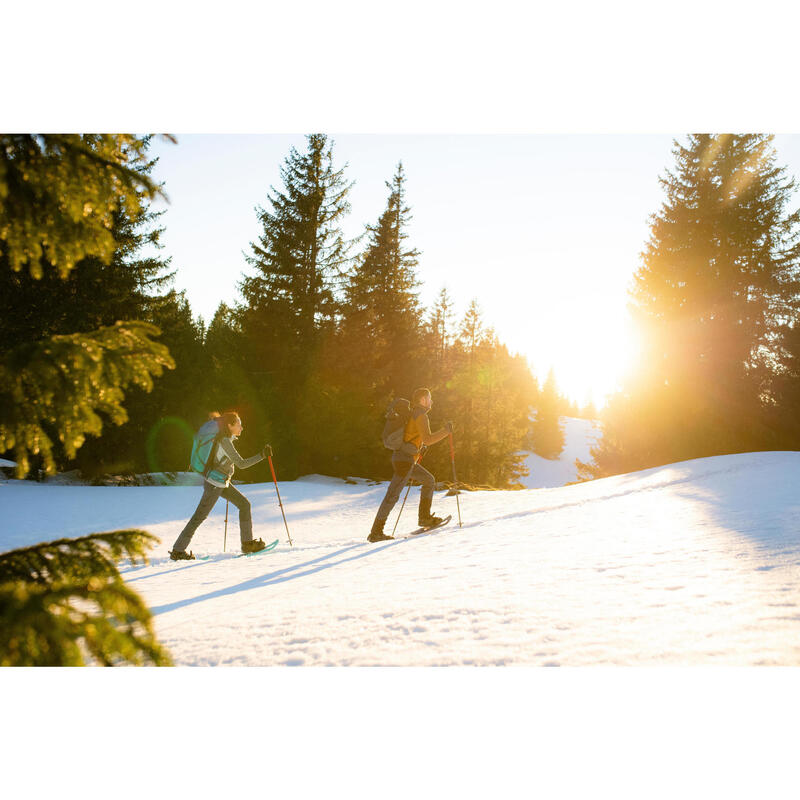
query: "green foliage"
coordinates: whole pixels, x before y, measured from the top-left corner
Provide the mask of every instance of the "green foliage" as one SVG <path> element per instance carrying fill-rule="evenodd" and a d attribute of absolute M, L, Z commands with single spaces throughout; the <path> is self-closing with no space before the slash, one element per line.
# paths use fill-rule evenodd
<path fill-rule="evenodd" d="M 125 135 L 91 136 L 0 136 L 0 342 L 0 452 L 13 448 L 19 477 L 29 470 L 32 455 L 38 457 L 47 472 L 66 465 L 90 435 L 98 436 L 103 428 L 102 413 L 119 425 L 131 417 L 141 419 L 139 399 L 153 388 L 153 377 L 176 365 L 164 344 L 152 341 L 160 329 L 144 323 L 161 317 L 162 298 L 154 294 L 173 278 L 164 272 L 168 264 L 155 256 L 139 257 L 139 250 L 145 243 L 157 247 L 161 229 L 152 225 L 159 217 L 147 204 L 160 190 L 149 176 L 154 163 L 146 158 L 149 138 Z M 131 439 L 143 440 L 139 429 L 131 425 L 122 436 L 107 436 L 102 446 L 120 460 L 131 453 Z M 129 385 L 133 392 L 126 398 L 123 392 Z M 98 453 L 86 452 L 87 460 Z"/>
<path fill-rule="evenodd" d="M 210 379 L 213 373 L 204 345 L 199 323 L 192 319 L 190 306 L 183 293 L 171 292 L 150 301 L 145 317 L 162 331 L 158 341 L 168 349 L 176 367 L 163 374 L 150 391 L 134 387 L 126 396 L 125 406 L 129 419 L 124 426 L 105 426 L 101 438 L 89 438 L 77 454 L 75 464 L 86 477 L 112 473 L 179 471 L 186 468 L 192 435 L 211 407 L 212 386 Z"/>
<path fill-rule="evenodd" d="M 52 265 L 63 279 L 83 257 L 95 256 L 106 262 L 110 261 L 117 246 L 113 233 L 115 213 L 121 212 L 133 218 L 139 215 L 143 198 L 153 199 L 160 190 L 143 171 L 148 139 L 127 134 L 109 135 L 1 134 L 0 139 L 0 254 L 6 256 L 12 270 L 18 271 L 27 266 L 34 277 L 41 277 L 44 264 Z"/>
<path fill-rule="evenodd" d="M 115 424 L 122 424 L 128 417 L 123 405 L 124 391 L 130 384 L 148 390 L 153 386 L 153 376 L 160 375 L 164 367 L 173 367 L 174 363 L 166 348 L 150 338 L 160 333 L 156 327 L 142 322 L 121 322 L 88 334 L 59 335 L 44 341 L 18 347 L 0 355 L 0 453 L 13 449 L 18 463 L 17 473 L 20 478 L 28 472 L 30 454 L 41 454 L 47 471 L 54 471 L 53 438 L 57 437 L 71 459 L 88 434 L 99 435 L 104 425 L 99 413 L 106 413 Z"/>
<path fill-rule="evenodd" d="M 4 307 L 0 343 L 0 452 L 14 450 L 19 478 L 27 474 L 31 455 L 41 456 L 47 471 L 55 470 L 54 441 L 59 442 L 67 458 L 73 458 L 88 434 L 101 434 L 104 414 L 119 426 L 129 417 L 122 403 L 128 386 L 151 391 L 154 377 L 175 365 L 165 345 L 152 341 L 160 332 L 156 326 L 140 320 L 118 321 L 116 314 L 144 309 L 147 290 L 166 281 L 157 258 L 131 263 L 141 242 L 157 243 L 158 232 L 142 232 L 141 228 L 153 219 L 146 202 L 160 192 L 147 175 L 152 165 L 145 160 L 148 139 L 125 135 L 69 136 L 0 135 L 0 265 Z M 152 631 L 150 612 L 136 593 L 125 586 L 113 562 L 124 556 L 141 560 L 155 537 L 134 529 L 60 541 L 0 554 L 0 665 L 170 664 Z M 31 277 L 15 273 L 27 266 Z"/>
<path fill-rule="evenodd" d="M 348 243 L 344 240 L 340 227 L 341 219 L 350 209 L 347 197 L 351 185 L 344 180 L 343 170 L 334 170 L 332 146 L 322 133 L 307 136 L 308 148 L 303 154 L 292 148 L 281 170 L 285 191 L 274 191 L 268 198 L 271 209 L 258 208 L 262 233 L 257 243 L 251 243 L 252 255 L 246 259 L 257 272 L 256 276 L 244 278 L 242 292 L 248 303 L 248 312 L 256 317 L 278 312 L 279 331 L 294 352 L 300 348 L 291 340 L 293 333 L 301 337 L 304 349 L 315 340 L 324 320 L 331 320 L 338 309 L 334 290 L 349 264 Z"/>
<path fill-rule="evenodd" d="M 110 666 L 122 663 L 168 665 L 172 662 L 167 653 L 158 643 L 153 632 L 151 614 L 138 595 L 123 583 L 115 562 L 126 556 L 133 563 L 146 562 L 145 552 L 157 539 L 139 529 L 94 534 L 76 539 L 63 539 L 0 554 L 0 666 L 77 666 L 93 663 Z"/>
<path fill-rule="evenodd" d="M 408 236 L 406 229 L 411 218 L 410 209 L 405 203 L 405 175 L 400 162 L 391 183 L 385 183 L 390 191 L 386 208 L 375 226 L 367 226 L 368 243 L 365 251 L 350 274 L 345 288 L 341 322 L 336 334 L 340 344 L 337 356 L 345 370 L 357 370 L 362 383 L 375 387 L 375 399 L 384 399 L 394 386 L 403 385 L 411 381 L 419 359 L 416 349 L 419 342 L 419 304 L 416 290 L 419 284 L 416 274 L 419 252 L 404 245 Z"/>
<path fill-rule="evenodd" d="M 441 324 L 448 319 L 443 312 L 445 304 L 449 316 L 454 308 L 443 292 L 430 316 L 433 323 L 425 340 L 431 370 L 420 383 L 431 387 L 434 403 L 430 416 L 434 431 L 442 421 L 454 421 L 454 440 L 459 483 L 486 487 L 505 488 L 519 486 L 518 479 L 527 474 L 523 450 L 527 444 L 530 410 L 536 395 L 536 383 L 524 359 L 509 354 L 506 347 L 498 342 L 493 330 L 484 328 L 477 302 L 473 301 L 464 316 L 457 334 L 451 338 L 448 328 Z M 453 480 L 449 448 L 443 445 L 431 449 L 425 456 L 426 464 L 440 479 Z"/>
<path fill-rule="evenodd" d="M 85 581 L 92 577 L 119 577 L 116 562 L 123 558 L 129 558 L 134 564 L 138 561 L 146 562 L 146 550 L 159 541 L 153 535 L 141 530 L 125 530 L 111 532 L 97 533 L 74 539 L 63 539 L 0 553 L 0 582 L 23 580 L 45 585 L 49 585 L 61 581 Z"/>
<path fill-rule="evenodd" d="M 257 427 L 264 431 L 267 417 L 274 433 L 273 444 L 283 455 L 284 475 L 291 477 L 297 475 L 301 458 L 295 443 L 304 421 L 300 416 L 306 386 L 312 381 L 324 341 L 333 329 L 339 309 L 338 289 L 352 260 L 349 255 L 350 243 L 343 238 L 340 223 L 350 207 L 347 198 L 351 186 L 344 178 L 344 170 L 333 167 L 333 146 L 322 133 L 307 136 L 307 149 L 303 154 L 292 148 L 281 169 L 282 191 L 273 189 L 268 197 L 269 209 L 258 208 L 262 231 L 258 241 L 250 244 L 252 255 L 246 259 L 256 274 L 243 280 L 241 289 L 245 302 L 238 315 L 242 335 L 240 352 L 244 359 L 263 415 L 256 409 Z"/>

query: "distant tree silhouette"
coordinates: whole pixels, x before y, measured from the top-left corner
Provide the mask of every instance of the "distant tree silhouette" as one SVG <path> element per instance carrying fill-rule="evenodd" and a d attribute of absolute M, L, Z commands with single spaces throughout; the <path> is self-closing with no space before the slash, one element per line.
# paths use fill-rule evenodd
<path fill-rule="evenodd" d="M 564 430 L 559 418 L 562 401 L 558 391 L 554 371 L 552 367 L 549 371 L 538 400 L 535 419 L 532 425 L 532 448 L 535 453 L 547 459 L 557 459 L 563 450 L 565 442 Z"/>

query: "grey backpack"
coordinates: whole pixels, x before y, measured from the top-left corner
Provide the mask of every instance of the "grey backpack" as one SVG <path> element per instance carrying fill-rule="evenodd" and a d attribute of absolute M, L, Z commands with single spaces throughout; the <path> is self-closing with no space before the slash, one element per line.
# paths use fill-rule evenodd
<path fill-rule="evenodd" d="M 388 449 L 394 451 L 400 449 L 404 443 L 404 434 L 406 425 L 411 416 L 411 406 L 409 400 L 402 398 L 397 398 L 388 408 L 385 416 L 386 420 L 383 430 L 382 439 L 384 446 Z"/>

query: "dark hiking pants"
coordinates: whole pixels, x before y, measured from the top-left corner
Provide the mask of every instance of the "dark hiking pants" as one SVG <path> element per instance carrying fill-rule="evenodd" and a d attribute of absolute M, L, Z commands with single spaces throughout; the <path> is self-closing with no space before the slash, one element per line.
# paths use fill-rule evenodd
<path fill-rule="evenodd" d="M 408 461 L 405 456 L 392 455 L 392 464 L 394 473 L 384 498 L 378 510 L 373 526 L 373 530 L 377 528 L 381 530 L 393 508 L 396 504 L 409 478 L 409 472 L 412 468 L 412 461 Z M 421 484 L 420 511 L 425 510 L 429 512 L 434 490 L 435 479 L 433 475 L 417 463 L 413 468 L 410 478 Z"/>
<path fill-rule="evenodd" d="M 222 497 L 229 501 L 237 507 L 239 514 L 240 537 L 243 544 L 252 540 L 252 530 L 251 507 L 247 498 L 232 485 L 223 489 L 204 481 L 204 491 L 201 499 L 193 515 L 180 534 L 173 547 L 173 551 L 181 552 L 186 550 L 194 533 L 201 523 L 206 519 L 219 498 Z"/>

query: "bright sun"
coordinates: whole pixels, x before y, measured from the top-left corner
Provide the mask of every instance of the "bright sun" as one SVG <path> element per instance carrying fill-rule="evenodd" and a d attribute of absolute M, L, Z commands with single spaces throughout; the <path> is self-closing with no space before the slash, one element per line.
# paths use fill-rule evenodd
<path fill-rule="evenodd" d="M 618 313 L 603 313 L 604 308 L 595 301 L 572 300 L 568 313 L 564 307 L 557 308 L 537 320 L 537 328 L 548 332 L 547 336 L 536 336 L 537 346 L 528 350 L 529 360 L 542 385 L 548 370 L 552 365 L 560 393 L 582 406 L 592 400 L 599 409 L 605 405 L 607 397 L 616 390 L 625 373 L 632 365 L 638 349 L 630 320 L 624 310 Z"/>

